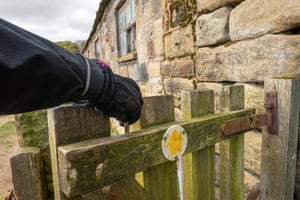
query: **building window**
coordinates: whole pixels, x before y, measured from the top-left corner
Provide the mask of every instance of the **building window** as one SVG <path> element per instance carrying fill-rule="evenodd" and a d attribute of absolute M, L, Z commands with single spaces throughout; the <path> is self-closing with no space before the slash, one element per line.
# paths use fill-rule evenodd
<path fill-rule="evenodd" d="M 97 38 L 94 43 L 95 58 L 100 58 L 100 49 L 99 38 Z"/>
<path fill-rule="evenodd" d="M 136 51 L 136 17 L 135 4 L 135 0 L 127 0 L 118 10 L 118 30 L 119 50 L 119 55 L 122 56 L 133 52 Z"/>

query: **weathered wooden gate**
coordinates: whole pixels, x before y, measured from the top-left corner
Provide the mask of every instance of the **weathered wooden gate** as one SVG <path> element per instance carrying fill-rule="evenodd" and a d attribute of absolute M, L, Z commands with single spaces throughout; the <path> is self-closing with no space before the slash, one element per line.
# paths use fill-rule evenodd
<path fill-rule="evenodd" d="M 186 130 L 188 144 L 183 159 L 184 167 L 184 200 L 209 200 L 216 199 L 215 184 L 216 173 L 218 174 L 220 187 L 218 198 L 222 200 L 237 200 L 244 199 L 244 136 L 242 132 L 253 127 L 253 119 L 254 109 L 244 109 L 244 91 L 242 86 L 225 86 L 220 93 L 220 113 L 215 113 L 214 92 L 210 90 L 198 91 L 183 91 L 181 98 L 181 108 L 183 112 L 183 121 L 174 123 L 174 105 L 172 96 L 146 97 L 142 116 L 139 122 L 135 124 L 131 133 L 118 136 L 110 136 L 109 120 L 104 117 L 89 110 L 83 110 L 66 107 L 55 108 L 48 111 L 49 133 L 49 139 L 51 143 L 51 153 L 55 199 L 105 199 L 109 200 L 134 199 L 174 200 L 179 198 L 179 194 L 176 162 L 170 162 L 163 156 L 162 149 L 163 135 L 170 126 L 176 124 L 181 126 Z M 300 81 L 292 79 L 287 80 L 277 79 L 265 81 L 265 91 L 277 91 L 278 97 L 278 135 L 273 135 L 263 132 L 262 157 L 261 199 L 293 199 L 293 193 L 298 134 L 300 94 Z M 227 136 L 222 133 L 225 124 L 232 120 L 243 121 L 242 125 L 236 124 L 239 133 Z M 216 148 L 219 154 L 219 171 L 215 171 L 215 156 Z"/>

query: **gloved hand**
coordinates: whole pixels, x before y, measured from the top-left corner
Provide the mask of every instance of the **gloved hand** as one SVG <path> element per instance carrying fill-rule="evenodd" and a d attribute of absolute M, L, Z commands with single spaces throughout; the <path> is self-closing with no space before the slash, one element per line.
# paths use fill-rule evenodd
<path fill-rule="evenodd" d="M 121 125 L 127 122 L 131 124 L 138 120 L 140 118 L 141 110 L 143 103 L 142 96 L 139 88 L 136 82 L 129 78 L 123 77 L 113 73 L 107 64 L 98 61 L 99 66 L 104 74 L 104 84 L 100 93 L 98 97 L 87 102 L 78 102 L 74 106 L 81 107 L 94 107 L 96 111 L 100 112 L 106 116 L 110 117 L 114 117 L 119 120 Z"/>

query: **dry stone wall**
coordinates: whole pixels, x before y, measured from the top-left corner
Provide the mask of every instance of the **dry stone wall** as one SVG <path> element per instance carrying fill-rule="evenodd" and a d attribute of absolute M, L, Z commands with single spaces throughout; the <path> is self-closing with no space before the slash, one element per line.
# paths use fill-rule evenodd
<path fill-rule="evenodd" d="M 211 13 L 201 15 L 197 18 L 195 27 L 196 31 L 195 33 L 196 35 L 196 41 L 195 45 L 199 47 L 213 45 L 221 44 L 230 40 L 229 36 L 228 25 L 228 21 L 230 12 L 232 8 L 230 7 L 223 7 Z"/>
<path fill-rule="evenodd" d="M 117 16 L 116 12 L 123 1 L 116 0 L 107 2 L 99 5 L 105 8 L 100 21 L 96 21 L 97 29 L 90 37 L 89 42 L 85 49 L 85 53 L 93 51 L 95 38 L 99 37 L 101 46 L 100 51 L 100 57 L 110 64 L 115 72 L 131 77 L 139 82 L 144 96 L 171 94 L 175 95 L 176 118 L 181 119 L 180 91 L 184 89 L 195 89 L 208 88 L 215 89 L 216 110 L 218 107 L 218 97 L 221 86 L 228 84 L 245 84 L 246 107 L 255 107 L 259 112 L 263 112 L 263 83 L 265 78 L 276 77 L 300 77 L 300 0 L 167 0 L 135 0 L 136 16 L 136 59 L 120 61 L 118 55 L 117 30 Z M 246 140 L 246 157 L 247 175 L 255 175 L 253 180 L 259 181 L 260 167 L 260 142 L 261 133 L 247 133 Z M 247 182 L 247 186 L 252 187 L 255 183 Z"/>
<path fill-rule="evenodd" d="M 300 39 L 300 35 L 269 34 L 250 40 L 244 40 L 236 43 L 221 45 L 214 48 L 199 48 L 196 53 L 196 71 L 197 79 L 203 81 L 208 81 L 219 82 L 223 81 L 240 82 L 263 82 L 265 78 L 269 78 L 279 76 L 296 76 L 300 74 L 300 70 L 299 65 L 300 61 L 299 57 Z"/>
<path fill-rule="evenodd" d="M 267 34 L 274 33 L 284 32 L 288 30 L 297 29 L 300 25 L 300 16 L 299 12 L 300 6 L 300 0 L 280 0 L 276 1 L 272 0 L 247 0 L 239 5 L 231 12 L 229 24 L 230 24 L 230 37 L 232 41 L 240 40 L 248 38 L 256 38 Z"/>

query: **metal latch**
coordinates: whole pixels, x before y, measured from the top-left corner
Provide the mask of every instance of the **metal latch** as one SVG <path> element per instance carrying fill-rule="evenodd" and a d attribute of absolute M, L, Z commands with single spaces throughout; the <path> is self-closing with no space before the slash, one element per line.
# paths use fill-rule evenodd
<path fill-rule="evenodd" d="M 222 133 L 227 136 L 228 135 L 232 135 L 241 132 L 267 125 L 267 129 L 268 133 L 276 135 L 278 134 L 278 112 L 277 97 L 277 93 L 278 92 L 274 91 L 272 92 L 268 92 L 266 93 L 264 106 L 266 112 L 262 114 L 251 115 L 251 116 L 239 118 L 225 122 L 222 127 Z"/>

